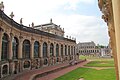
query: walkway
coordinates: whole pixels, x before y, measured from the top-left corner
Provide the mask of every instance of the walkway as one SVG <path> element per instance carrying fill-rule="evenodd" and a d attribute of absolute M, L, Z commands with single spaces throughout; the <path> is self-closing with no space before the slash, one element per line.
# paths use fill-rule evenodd
<path fill-rule="evenodd" d="M 87 61 L 80 63 L 76 65 L 72 66 L 69 67 L 61 70 L 57 72 L 49 74 L 49 75 L 39 78 L 35 79 L 38 80 L 53 80 L 58 77 L 63 75 L 79 67 L 84 67 L 82 66 L 86 64 L 90 61 Z"/>
<path fill-rule="evenodd" d="M 69 66 L 69 63 L 66 63 L 52 66 L 42 68 L 34 70 L 29 70 L 28 72 L 28 70 L 21 73 L 15 75 L 9 76 L 6 78 L 1 80 L 30 80 L 37 74 L 41 74 L 49 71 L 54 70 L 56 69 L 65 66 L 63 67 L 67 67 L 68 68 L 64 68 L 60 70 L 49 74 L 45 76 L 43 74 L 43 77 L 36 79 L 39 80 L 52 80 L 62 75 L 64 75 L 64 74 L 69 72 L 79 67 L 81 67 L 85 64 L 89 62 L 88 61 L 84 62 L 83 62 L 73 66 Z"/>

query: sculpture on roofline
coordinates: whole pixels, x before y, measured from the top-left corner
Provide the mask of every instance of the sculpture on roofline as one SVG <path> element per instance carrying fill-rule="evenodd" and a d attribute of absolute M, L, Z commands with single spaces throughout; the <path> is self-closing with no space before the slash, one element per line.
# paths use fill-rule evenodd
<path fill-rule="evenodd" d="M 2 1 L 0 4 L 0 10 L 4 11 L 4 5 Z"/>
<path fill-rule="evenodd" d="M 23 18 L 20 19 L 20 24 L 24 23 L 22 21 Z"/>
<path fill-rule="evenodd" d="M 13 19 L 14 15 L 12 11 L 10 15 L 11 19 Z"/>
<path fill-rule="evenodd" d="M 32 28 L 34 28 L 34 23 L 32 22 L 31 26 L 32 24 Z"/>

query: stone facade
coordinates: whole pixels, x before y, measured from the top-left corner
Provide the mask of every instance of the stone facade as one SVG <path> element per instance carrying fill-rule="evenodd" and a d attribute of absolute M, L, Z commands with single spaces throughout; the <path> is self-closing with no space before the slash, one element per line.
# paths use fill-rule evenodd
<path fill-rule="evenodd" d="M 98 0 L 98 5 L 100 9 L 100 10 L 103 14 L 102 17 L 107 24 L 108 26 L 108 31 L 110 38 L 109 43 L 110 41 L 110 45 L 112 49 L 112 53 L 114 58 L 116 70 L 116 77 L 117 75 L 116 80 L 119 80 L 120 78 L 120 3 L 119 5 L 120 1 L 120 0 Z"/>
<path fill-rule="evenodd" d="M 100 57 L 110 57 L 111 56 L 110 52 L 111 54 L 109 46 L 103 46 L 97 45 L 92 41 L 90 42 L 79 42 L 76 47 L 78 49 L 75 51 L 81 55 L 93 56 Z"/>
<path fill-rule="evenodd" d="M 1 9 L 0 12 L 0 57 L 0 78 L 4 77 L 11 74 L 16 74 L 25 70 L 37 69 L 42 67 L 46 67 L 51 65 L 60 64 L 65 62 L 69 62 L 70 60 L 74 60 L 79 58 L 78 55 L 76 55 L 75 47 L 76 43 L 76 41 L 72 39 L 65 38 L 63 32 L 61 36 L 59 34 L 57 35 L 51 33 L 45 32 L 41 30 L 36 29 L 33 27 L 28 27 L 23 25 L 22 22 L 22 18 L 19 24 L 12 19 L 12 16 L 10 19 Z"/>

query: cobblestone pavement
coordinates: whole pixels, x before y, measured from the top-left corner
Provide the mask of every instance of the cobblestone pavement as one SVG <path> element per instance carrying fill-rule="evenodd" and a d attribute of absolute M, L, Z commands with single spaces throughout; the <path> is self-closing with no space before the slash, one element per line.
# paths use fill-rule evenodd
<path fill-rule="evenodd" d="M 15 75 L 9 76 L 7 78 L 1 79 L 4 80 L 32 80 L 32 79 L 36 74 L 40 74 L 45 72 L 53 70 L 64 66 L 68 66 L 69 64 L 70 63 L 66 63 L 62 64 L 51 66 L 38 69 L 34 70 L 29 70 L 28 72 L 28 70 L 21 73 Z M 79 67 L 83 67 L 83 65 L 88 63 L 88 61 L 87 61 L 80 63 L 76 65 L 70 66 L 66 68 L 60 70 L 47 75 L 39 78 L 36 79 L 38 80 L 52 80 L 62 75 L 64 75 L 64 74 L 69 72 Z"/>

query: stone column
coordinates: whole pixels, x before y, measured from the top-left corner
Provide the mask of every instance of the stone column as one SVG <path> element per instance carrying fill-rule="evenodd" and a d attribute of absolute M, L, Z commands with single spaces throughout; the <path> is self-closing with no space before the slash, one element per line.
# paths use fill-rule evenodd
<path fill-rule="evenodd" d="M 65 45 L 63 43 L 63 57 L 65 54 Z"/>
<path fill-rule="evenodd" d="M 46 44 L 48 45 L 47 50 L 47 56 L 50 57 L 50 43 Z"/>
<path fill-rule="evenodd" d="M 61 56 L 61 44 L 59 44 L 59 56 Z"/>
<path fill-rule="evenodd" d="M 48 65 L 50 65 L 50 42 L 48 40 L 47 49 L 47 53 L 48 61 Z"/>
<path fill-rule="evenodd" d="M 119 5 L 120 1 L 120 0 L 112 0 L 113 13 L 114 21 L 115 30 L 116 42 L 117 58 L 118 62 L 118 63 L 119 68 L 118 66 L 119 78 L 120 80 L 120 3 Z"/>
<path fill-rule="evenodd" d="M 43 64 L 43 42 L 42 41 L 38 43 L 40 43 L 39 51 L 40 63 L 40 68 Z"/>
<path fill-rule="evenodd" d="M 70 47 L 70 56 L 71 54 L 71 45 Z"/>
<path fill-rule="evenodd" d="M 43 42 L 41 42 L 41 46 L 39 48 L 39 57 L 43 57 Z"/>
<path fill-rule="evenodd" d="M 12 41 L 13 37 L 14 36 L 10 35 L 9 44 L 9 58 L 11 61 L 13 56 L 12 45 Z"/>
<path fill-rule="evenodd" d="M 18 51 L 18 58 L 21 59 L 22 59 L 22 51 L 23 39 L 21 39 L 19 40 Z"/>
<path fill-rule="evenodd" d="M 31 40 L 30 51 L 30 58 L 33 59 L 34 57 L 34 40 Z"/>
<path fill-rule="evenodd" d="M 0 60 L 1 62 L 1 58 L 2 48 L 2 39 L 3 33 L 4 32 L 0 31 Z"/>
<path fill-rule="evenodd" d="M 67 47 L 67 57 L 68 55 L 68 45 L 66 45 Z"/>
<path fill-rule="evenodd" d="M 56 43 L 54 43 L 54 56 L 56 56 Z"/>

